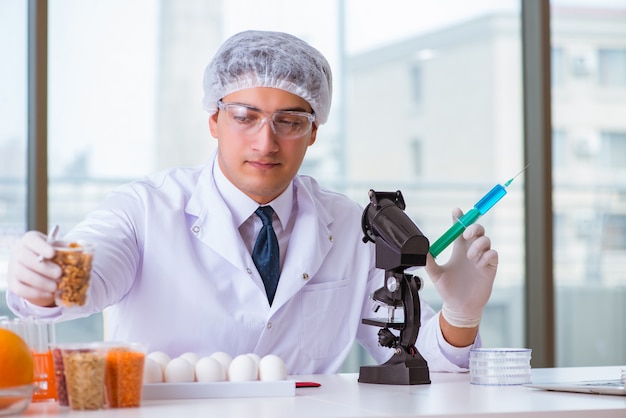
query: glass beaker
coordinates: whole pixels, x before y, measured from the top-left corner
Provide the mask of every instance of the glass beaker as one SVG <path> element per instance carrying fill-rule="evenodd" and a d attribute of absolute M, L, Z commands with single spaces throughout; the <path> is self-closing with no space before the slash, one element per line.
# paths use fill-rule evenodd
<path fill-rule="evenodd" d="M 52 401 L 57 399 L 57 394 L 51 345 L 55 343 L 56 339 L 54 323 L 48 322 L 35 318 L 19 319 L 21 318 L 10 319 L 5 317 L 0 319 L 0 326 L 11 330 L 20 336 L 30 348 L 32 352 L 34 365 L 34 383 L 37 387 L 33 394 L 32 400 L 35 402 L 40 401 Z"/>

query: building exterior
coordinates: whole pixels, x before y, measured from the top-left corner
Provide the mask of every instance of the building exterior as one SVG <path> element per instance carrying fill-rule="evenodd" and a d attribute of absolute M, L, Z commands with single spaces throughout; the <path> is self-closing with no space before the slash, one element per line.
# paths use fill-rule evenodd
<path fill-rule="evenodd" d="M 418 223 L 439 228 L 431 240 L 448 226 L 440 222 L 441 215 L 460 205 L 465 211 L 496 182 L 504 182 L 523 167 L 522 73 L 519 16 L 495 14 L 482 17 L 351 57 L 347 63 L 348 85 L 347 168 L 349 179 L 370 180 L 373 185 L 405 187 L 405 200 L 417 203 L 413 209 L 407 202 L 407 209 Z M 552 21 L 553 133 L 555 240 L 555 277 L 559 326 L 559 362 L 570 365 L 604 361 L 608 364 L 623 361 L 626 343 L 622 330 L 616 334 L 606 327 L 594 328 L 597 319 L 580 305 L 593 306 L 599 317 L 626 318 L 626 126 L 626 11 L 554 9 Z M 498 280 L 481 329 L 489 345 L 521 345 L 523 282 L 523 187 L 510 187 L 509 194 L 482 220 L 501 255 Z M 422 292 L 426 298 L 437 299 L 428 285 Z M 567 344 L 583 345 L 573 356 Z"/>

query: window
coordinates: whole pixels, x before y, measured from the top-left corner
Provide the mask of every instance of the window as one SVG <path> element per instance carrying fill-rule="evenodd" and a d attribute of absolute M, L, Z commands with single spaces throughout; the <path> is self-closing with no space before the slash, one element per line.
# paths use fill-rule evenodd
<path fill-rule="evenodd" d="M 626 214 L 609 214 L 606 218 L 604 228 L 605 226 L 604 235 L 603 248 L 611 250 L 615 250 L 626 251 Z"/>
<path fill-rule="evenodd" d="M 2 60 L 0 67 L 0 112 L 2 119 L 0 126 L 0 297 L 4 298 L 4 290 L 6 286 L 6 276 L 9 254 L 15 240 L 26 231 L 26 186 L 27 100 L 26 19 L 26 2 L 16 1 L 0 1 L 0 56 Z M 8 313 L 4 303 L 0 301 L 0 316 Z"/>
<path fill-rule="evenodd" d="M 567 154 L 566 135 L 564 131 L 560 129 L 554 129 L 552 133 L 552 142 L 553 152 L 552 156 L 553 160 L 553 168 L 561 168 L 566 166 L 567 162 Z"/>
<path fill-rule="evenodd" d="M 422 100 L 422 76 L 421 67 L 416 64 L 411 66 L 411 87 L 410 91 L 412 92 L 412 99 L 416 105 L 420 105 Z"/>
<path fill-rule="evenodd" d="M 414 139 L 409 143 L 410 147 L 410 152 L 412 155 L 412 161 L 414 172 L 415 177 L 420 177 L 423 173 L 423 167 L 424 163 L 423 148 L 421 141 L 418 139 Z"/>
<path fill-rule="evenodd" d="M 623 171 L 626 170 L 626 131 L 622 132 L 608 132 L 606 131 L 601 133 L 601 165 L 604 170 L 612 170 L 614 171 L 619 170 Z"/>
<path fill-rule="evenodd" d="M 625 309 L 626 274 L 619 264 L 626 257 L 624 220 L 625 212 L 623 195 L 624 171 L 626 164 L 626 120 L 621 116 L 626 106 L 626 98 L 617 87 L 626 87 L 626 43 L 623 20 L 614 19 L 615 7 L 621 14 L 625 5 L 611 5 L 606 1 L 575 1 L 563 0 L 558 2 L 561 7 L 554 9 L 551 18 L 553 49 L 568 48 L 573 57 L 580 57 L 579 72 L 576 82 L 562 86 L 552 96 L 553 126 L 557 126 L 553 151 L 553 200 L 555 221 L 554 248 L 554 275 L 556 302 L 557 366 L 609 365 L 623 363 L 626 350 L 621 325 L 603 311 L 604 307 L 619 312 Z M 585 68 L 596 72 L 599 83 L 591 83 L 592 78 L 582 76 Z M 559 66 L 558 59 L 553 51 L 553 65 Z M 558 77 L 553 76 L 553 85 L 559 82 Z M 590 327 L 579 325 L 583 323 L 594 324 Z M 613 129 L 598 129 L 608 125 Z M 568 133 L 562 142 L 562 133 Z"/>
<path fill-rule="evenodd" d="M 599 80 L 600 85 L 607 87 L 626 87 L 626 48 L 601 48 L 598 50 Z"/>
<path fill-rule="evenodd" d="M 561 47 L 553 47 L 551 50 L 551 78 L 553 87 L 558 87 L 564 83 L 565 71 L 565 60 L 564 49 Z"/>

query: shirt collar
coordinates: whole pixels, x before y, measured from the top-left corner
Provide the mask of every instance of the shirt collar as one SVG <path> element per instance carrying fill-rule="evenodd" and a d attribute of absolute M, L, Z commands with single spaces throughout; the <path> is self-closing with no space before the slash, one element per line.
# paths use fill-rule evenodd
<path fill-rule="evenodd" d="M 213 173 L 215 180 L 216 187 L 232 214 L 235 224 L 239 227 L 252 215 L 260 205 L 244 193 L 228 180 L 222 171 L 216 157 L 213 167 Z M 287 225 L 293 208 L 294 191 L 293 180 L 290 186 L 276 198 L 267 205 L 271 205 L 278 217 L 283 228 Z"/>

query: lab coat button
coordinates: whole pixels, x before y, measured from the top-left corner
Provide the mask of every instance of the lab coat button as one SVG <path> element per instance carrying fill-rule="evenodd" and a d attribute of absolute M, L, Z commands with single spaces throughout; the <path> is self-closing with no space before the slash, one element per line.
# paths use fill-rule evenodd
<path fill-rule="evenodd" d="M 334 239 L 332 235 L 328 235 L 330 236 L 328 238 L 330 242 L 333 242 Z"/>
<path fill-rule="evenodd" d="M 194 225 L 192 229 L 192 231 L 196 234 L 198 234 L 200 231 L 200 227 L 198 225 Z"/>
<path fill-rule="evenodd" d="M 266 326 L 267 329 L 271 329 L 272 327 L 272 323 L 270 322 L 268 322 Z"/>
<path fill-rule="evenodd" d="M 306 272 L 302 274 L 302 279 L 305 280 L 309 279 L 309 277 L 308 272 L 307 274 Z"/>
<path fill-rule="evenodd" d="M 249 275 L 253 274 L 252 273 L 252 270 L 249 268 L 246 269 L 246 270 Z"/>

